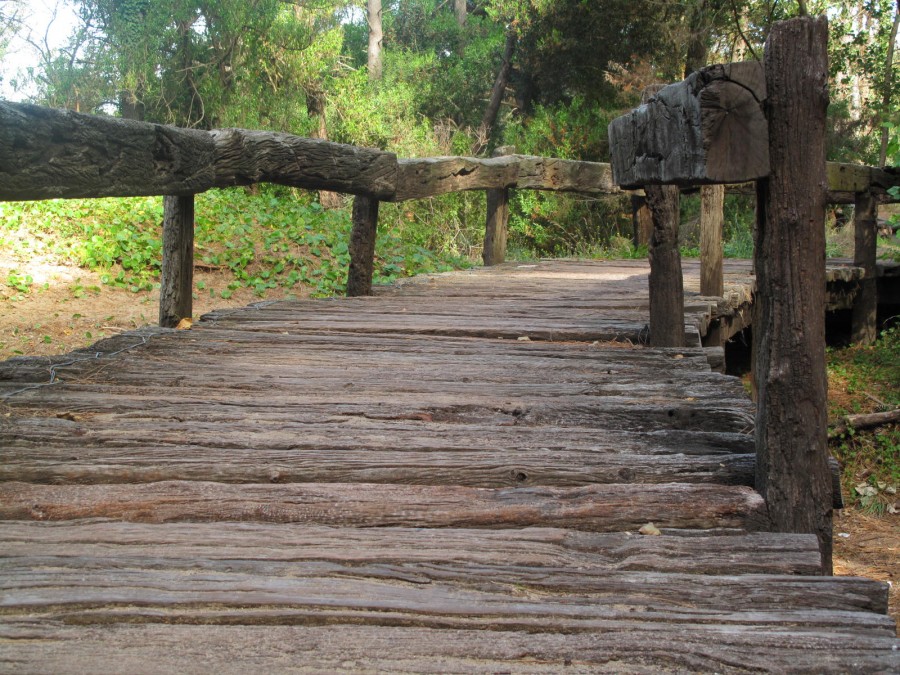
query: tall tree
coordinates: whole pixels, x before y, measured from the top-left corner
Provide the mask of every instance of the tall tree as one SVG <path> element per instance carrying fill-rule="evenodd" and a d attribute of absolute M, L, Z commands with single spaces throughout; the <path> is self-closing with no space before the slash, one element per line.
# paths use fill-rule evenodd
<path fill-rule="evenodd" d="M 368 59 L 367 63 L 370 80 L 377 81 L 382 79 L 383 73 L 383 56 L 382 52 L 383 40 L 382 0 L 367 0 L 367 20 L 369 29 L 368 52 Z"/>
<path fill-rule="evenodd" d="M 467 4 L 466 0 L 454 0 L 454 9 L 457 21 L 457 23 L 461 26 L 465 24 L 467 19 Z"/>

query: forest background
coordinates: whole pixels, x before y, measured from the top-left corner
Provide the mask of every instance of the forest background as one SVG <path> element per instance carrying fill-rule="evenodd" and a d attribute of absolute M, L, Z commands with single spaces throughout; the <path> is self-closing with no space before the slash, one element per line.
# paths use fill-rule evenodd
<path fill-rule="evenodd" d="M 0 55 L 17 35 L 30 45 L 35 59 L 24 71 L 0 70 L 4 88 L 39 104 L 204 129 L 232 126 L 285 132 L 392 151 L 403 157 L 488 154 L 497 145 L 514 145 L 519 153 L 608 162 L 607 122 L 635 105 L 647 84 L 675 81 L 704 64 L 760 58 L 770 24 L 798 13 L 797 3 L 780 1 L 698 0 L 352 0 L 61 0 L 55 7 L 75 13 L 68 38 L 54 45 L 47 28 L 29 16 L 29 2 L 8 0 L 0 4 Z M 203 195 L 198 202 L 197 260 L 203 265 L 231 270 L 235 278 L 214 292 L 225 299 L 238 288 L 304 290 L 321 295 L 341 290 L 345 277 L 350 204 L 345 197 L 269 187 Z M 808 10 L 831 18 L 831 89 L 829 159 L 882 165 L 897 149 L 898 110 L 893 61 L 898 12 L 895 0 L 811 1 Z M 0 217 L 6 245 L 27 249 L 44 242 L 57 255 L 101 272 L 102 282 L 142 291 L 156 283 L 160 254 L 161 199 L 6 204 Z M 381 279 L 469 264 L 478 257 L 485 221 L 483 193 L 463 193 L 382 208 L 376 275 Z M 631 244 L 631 208 L 627 199 L 599 199 L 520 190 L 511 204 L 511 254 L 520 258 L 548 255 L 644 255 Z M 747 257 L 752 250 L 752 203 L 733 196 L 726 207 L 726 254 Z M 697 248 L 697 200 L 684 200 L 682 244 L 689 255 Z M 13 291 L 30 288 L 27 270 L 11 269 L 4 280 Z"/>

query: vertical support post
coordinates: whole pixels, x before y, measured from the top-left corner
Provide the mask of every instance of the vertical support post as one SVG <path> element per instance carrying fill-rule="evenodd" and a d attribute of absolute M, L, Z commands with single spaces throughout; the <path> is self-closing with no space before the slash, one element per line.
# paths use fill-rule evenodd
<path fill-rule="evenodd" d="M 159 326 L 164 327 L 175 327 L 183 318 L 192 318 L 193 258 L 194 226 L 194 195 L 185 196 L 164 196 L 164 203 L 161 275 L 159 310 Z"/>
<path fill-rule="evenodd" d="M 649 345 L 655 347 L 685 347 L 684 298 L 682 268 L 678 244 L 680 189 L 676 186 L 660 186 L 649 186 L 645 188 L 647 204 L 652 215 L 653 229 L 649 251 L 650 272 L 649 281 L 650 338 Z"/>
<path fill-rule="evenodd" d="M 863 269 L 864 275 L 860 283 L 860 289 L 852 309 L 852 341 L 861 344 L 873 344 L 876 338 L 877 323 L 877 204 L 874 196 L 870 191 L 856 193 L 854 215 L 855 241 L 854 264 Z"/>
<path fill-rule="evenodd" d="M 352 229 L 349 249 L 350 261 L 346 294 L 350 297 L 372 295 L 372 283 L 374 268 L 374 260 L 379 204 L 379 200 L 366 196 L 359 195 L 354 198 L 352 213 Z"/>
<path fill-rule="evenodd" d="M 633 231 L 634 232 L 633 241 L 635 246 L 649 246 L 653 231 L 653 219 L 646 201 L 645 197 L 634 194 L 631 196 Z"/>
<path fill-rule="evenodd" d="M 507 245 L 509 209 L 509 198 L 510 192 L 508 188 L 487 189 L 487 216 L 482 258 L 485 266 L 497 265 L 504 262 Z M 497 157 L 515 154 L 515 146 L 501 146 L 494 150 L 491 157 Z"/>
<path fill-rule="evenodd" d="M 754 373 L 757 390 L 756 453 L 756 488 L 764 496 L 775 531 L 816 534 L 819 540 L 824 574 L 832 573 L 832 519 L 833 489 L 827 454 L 825 340 L 825 130 L 828 99 L 827 18 L 806 16 L 774 24 L 764 50 L 769 134 L 770 176 L 758 182 L 759 215 L 755 257 L 757 278 L 757 312 L 753 329 L 758 346 Z"/>
<path fill-rule="evenodd" d="M 701 264 L 700 295 L 709 296 L 721 297 L 724 293 L 723 262 L 723 250 L 724 202 L 725 189 L 724 185 L 714 185 L 701 187 L 701 209 L 700 216 L 701 238 L 700 242 Z"/>

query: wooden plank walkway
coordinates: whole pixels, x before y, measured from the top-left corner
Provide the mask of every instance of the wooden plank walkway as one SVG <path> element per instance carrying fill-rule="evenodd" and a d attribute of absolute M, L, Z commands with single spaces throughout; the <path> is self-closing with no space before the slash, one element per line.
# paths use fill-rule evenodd
<path fill-rule="evenodd" d="M 753 409 L 738 380 L 711 371 L 703 349 L 652 350 L 636 345 L 646 322 L 646 264 L 558 261 L 418 278 L 363 298 L 274 303 L 213 313 L 189 331 L 143 329 L 58 358 L 12 359 L 0 371 L 0 672 L 134 673 L 357 672 L 898 672 L 900 656 L 885 585 L 865 579 L 819 577 L 819 552 L 812 536 L 769 533 L 765 505 L 753 488 Z M 685 320 L 695 337 L 717 303 L 692 297 Z M 663 531 L 659 536 L 637 534 L 650 521 Z"/>

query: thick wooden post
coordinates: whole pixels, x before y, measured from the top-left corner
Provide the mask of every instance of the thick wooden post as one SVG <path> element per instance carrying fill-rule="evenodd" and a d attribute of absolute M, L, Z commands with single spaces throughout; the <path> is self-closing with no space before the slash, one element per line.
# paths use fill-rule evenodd
<path fill-rule="evenodd" d="M 765 48 L 765 69 L 768 98 L 770 176 L 759 183 L 759 212 L 756 258 L 758 310 L 753 328 L 758 347 L 754 374 L 758 392 L 756 430 L 756 487 L 765 499 L 776 531 L 814 533 L 819 537 L 824 573 L 831 574 L 833 490 L 827 455 L 825 340 L 825 119 L 828 102 L 827 19 L 804 17 L 774 24 Z"/>
<path fill-rule="evenodd" d="M 701 259 L 701 268 L 700 291 L 701 295 L 721 297 L 724 292 L 723 265 L 723 253 L 724 199 L 725 189 L 724 185 L 715 185 L 701 187 L 701 211 L 700 215 L 701 237 L 700 245 Z"/>
<path fill-rule="evenodd" d="M 635 246 L 649 246 L 653 230 L 653 222 L 652 215 L 647 205 L 646 198 L 641 195 L 631 195 L 633 231 L 634 232 L 633 241 Z"/>
<path fill-rule="evenodd" d="M 854 303 L 852 314 L 852 341 L 862 344 L 873 344 L 876 338 L 877 325 L 877 204 L 874 196 L 870 191 L 856 193 L 854 218 L 855 238 L 854 264 L 864 269 L 864 275 L 860 283 L 859 293 Z"/>
<path fill-rule="evenodd" d="M 354 198 L 352 214 L 352 229 L 349 249 L 350 261 L 346 293 L 348 297 L 372 295 L 372 283 L 374 268 L 374 260 L 379 204 L 379 200 L 361 195 Z"/>
<path fill-rule="evenodd" d="M 483 261 L 485 266 L 491 266 L 504 262 L 507 244 L 509 208 L 509 189 L 505 188 L 487 189 L 487 215 L 485 236 L 483 246 Z M 498 148 L 492 153 L 492 157 L 498 157 L 515 154 L 515 146 L 503 146 Z"/>
<path fill-rule="evenodd" d="M 649 345 L 656 347 L 683 347 L 685 343 L 683 278 L 678 240 L 680 191 L 678 187 L 653 185 L 645 187 L 647 203 L 653 218 L 653 230 L 649 251 L 650 273 L 649 280 L 650 332 Z"/>
<path fill-rule="evenodd" d="M 194 195 L 186 196 L 164 196 L 164 210 L 159 312 L 159 326 L 164 327 L 176 327 L 183 318 L 192 318 L 193 258 L 194 226 Z"/>

